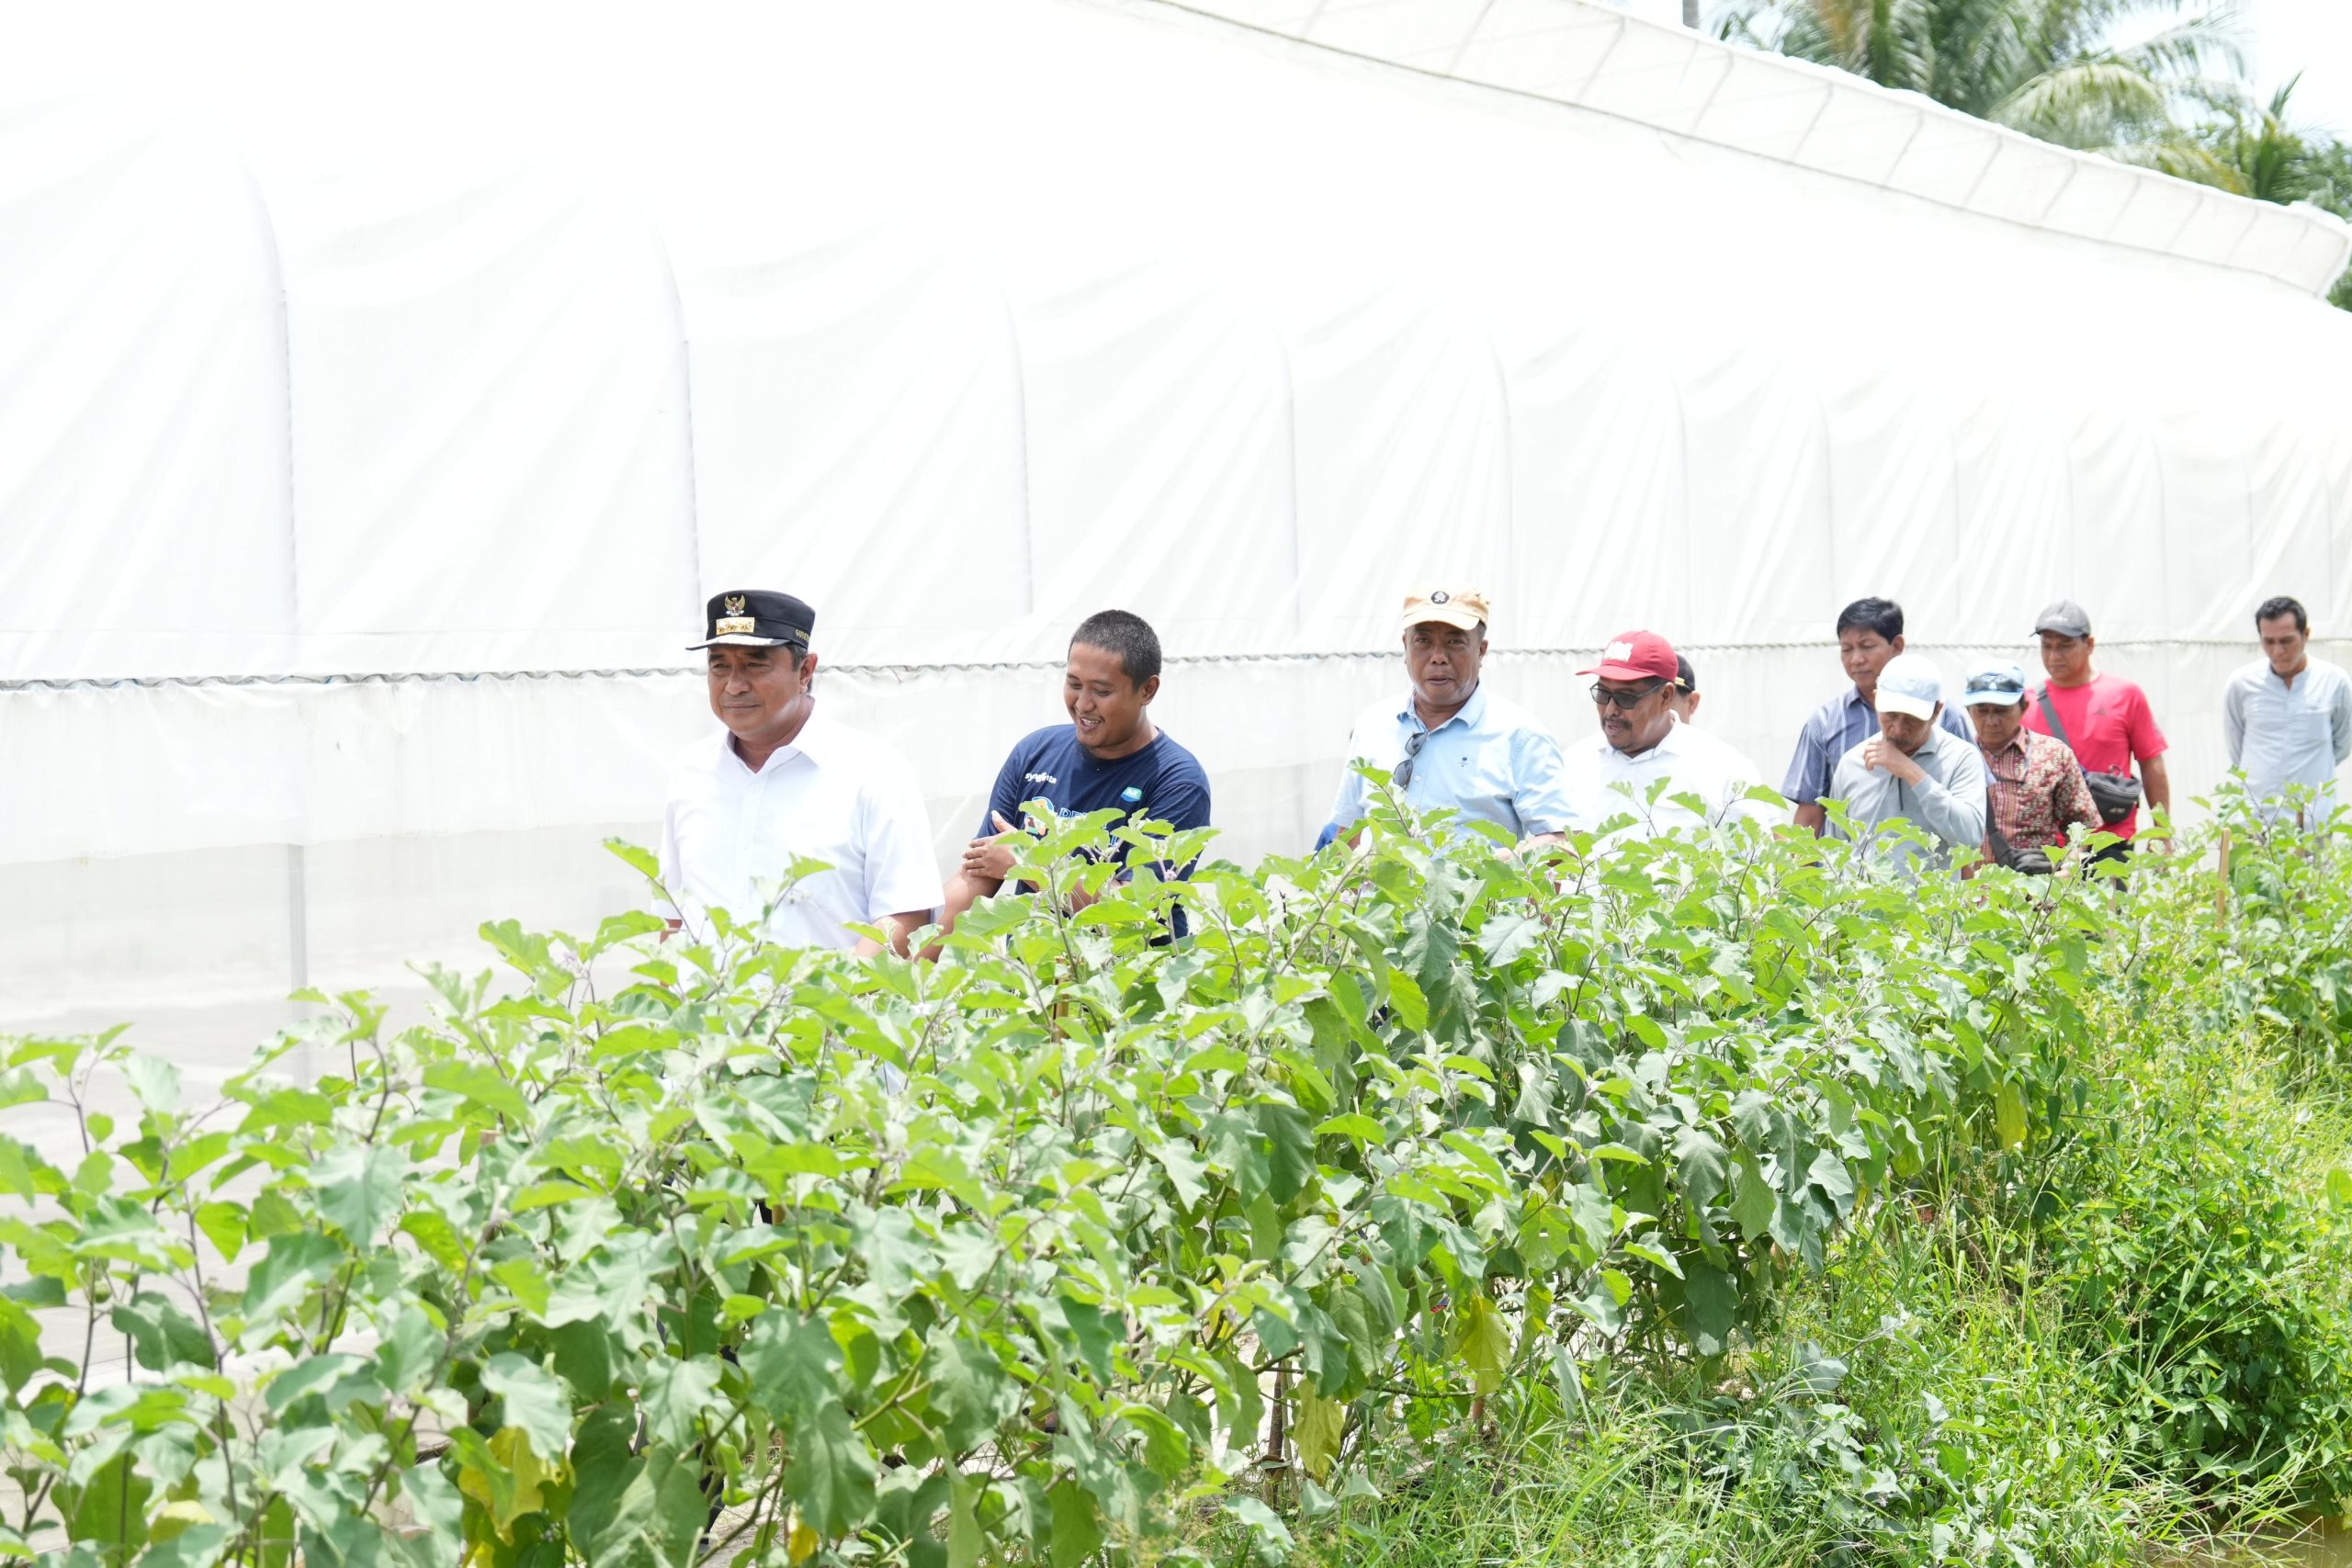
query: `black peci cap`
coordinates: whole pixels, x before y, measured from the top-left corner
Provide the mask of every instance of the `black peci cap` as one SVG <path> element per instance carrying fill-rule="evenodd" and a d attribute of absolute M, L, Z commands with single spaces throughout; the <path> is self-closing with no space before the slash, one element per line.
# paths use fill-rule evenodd
<path fill-rule="evenodd" d="M 712 597 L 707 604 L 707 639 L 688 647 L 690 651 L 715 646 L 767 647 L 789 646 L 806 652 L 813 628 L 815 611 L 802 600 L 786 593 L 751 590 L 723 592 Z"/>

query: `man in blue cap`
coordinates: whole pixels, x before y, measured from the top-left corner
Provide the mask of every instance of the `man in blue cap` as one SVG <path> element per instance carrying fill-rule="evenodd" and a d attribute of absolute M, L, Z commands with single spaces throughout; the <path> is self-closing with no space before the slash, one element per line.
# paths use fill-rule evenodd
<path fill-rule="evenodd" d="M 2074 753 L 2062 741 L 2025 728 L 2024 717 L 2030 696 L 2023 670 L 2014 662 L 1994 661 L 1978 666 L 1969 676 L 1962 696 L 1987 773 L 1988 798 L 1985 852 L 1988 861 L 2033 874 L 2048 874 L 2053 867 L 2047 852 L 2065 842 L 2069 826 L 2078 824 L 2096 831 L 2101 825 L 2098 808 Z"/>
<path fill-rule="evenodd" d="M 664 888 L 678 908 L 673 923 L 705 936 L 709 909 L 718 908 L 780 945 L 879 950 L 879 943 L 847 928 L 868 924 L 892 932 L 894 949 L 904 953 L 906 935 L 930 921 L 943 899 L 925 811 L 911 772 L 893 750 L 823 714 L 813 693 L 820 658 L 809 647 L 816 613 L 800 599 L 781 592 L 742 589 L 713 596 L 707 606 L 706 637 L 691 649 L 706 652 L 708 701 L 723 730 L 695 744 L 674 776 L 665 810 L 659 859 Z M 790 868 L 799 860 L 821 861 L 828 869 L 794 879 Z"/>

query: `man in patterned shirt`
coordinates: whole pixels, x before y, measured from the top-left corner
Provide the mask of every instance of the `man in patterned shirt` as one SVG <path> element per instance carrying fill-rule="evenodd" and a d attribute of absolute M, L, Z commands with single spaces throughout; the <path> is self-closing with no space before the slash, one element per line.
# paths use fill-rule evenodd
<path fill-rule="evenodd" d="M 2015 663 L 1992 663 L 1978 668 L 1968 679 L 1963 699 L 1984 761 L 1988 792 L 1985 855 L 1993 863 L 2012 864 L 2027 851 L 2044 852 L 2039 866 L 2030 858 L 2021 869 L 2039 871 L 2048 864 L 2047 851 L 2065 841 L 2069 826 L 2077 822 L 2096 831 L 2101 825 L 2097 806 L 2074 753 L 2059 739 L 2023 728 L 2024 708 L 2029 697 L 2023 670 Z"/>

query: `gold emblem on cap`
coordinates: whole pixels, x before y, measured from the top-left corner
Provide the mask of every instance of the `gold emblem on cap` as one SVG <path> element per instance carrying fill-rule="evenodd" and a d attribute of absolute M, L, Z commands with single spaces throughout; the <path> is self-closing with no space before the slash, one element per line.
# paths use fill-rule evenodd
<path fill-rule="evenodd" d="M 746 606 L 746 595 L 727 595 L 724 599 L 724 609 L 729 616 L 740 616 L 744 613 Z"/>
<path fill-rule="evenodd" d="M 739 635 L 748 636 L 756 635 L 756 619 L 749 616 L 730 616 L 719 618 L 715 624 L 714 636 L 722 637 Z"/>

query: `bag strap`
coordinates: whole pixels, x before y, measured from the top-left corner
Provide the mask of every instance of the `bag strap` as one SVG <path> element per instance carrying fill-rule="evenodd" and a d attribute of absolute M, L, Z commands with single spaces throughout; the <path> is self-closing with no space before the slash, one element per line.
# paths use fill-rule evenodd
<path fill-rule="evenodd" d="M 2062 743 L 2074 750 L 2072 741 L 2051 699 L 2046 682 L 2038 692 L 2038 699 L 2041 711 L 2054 736 Z"/>

